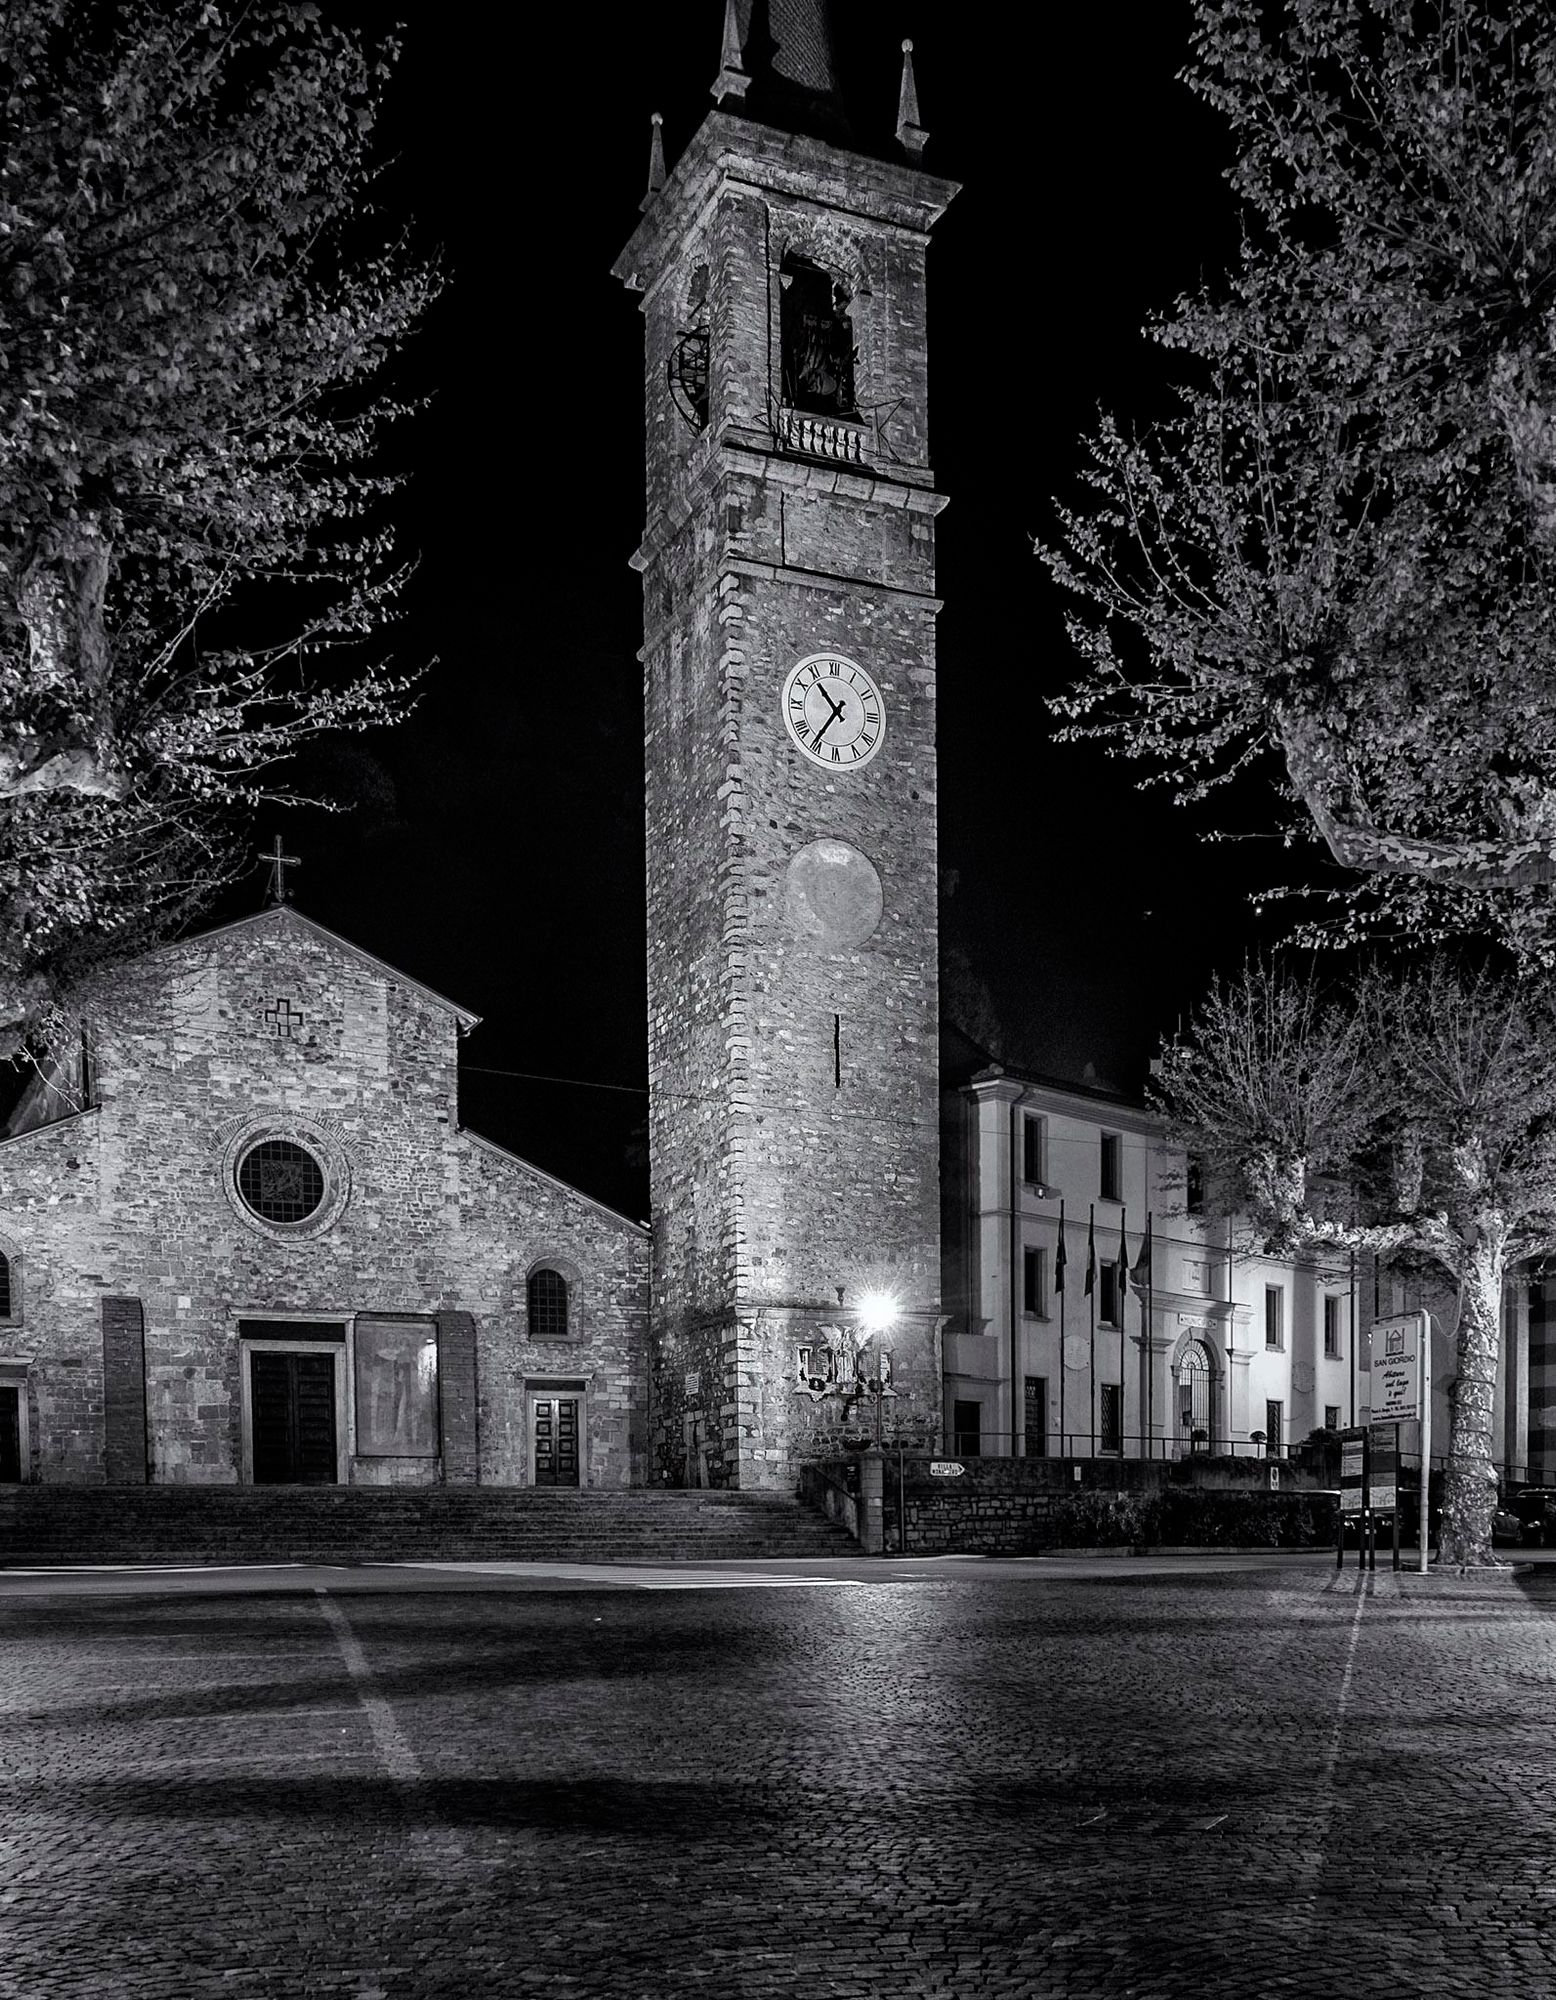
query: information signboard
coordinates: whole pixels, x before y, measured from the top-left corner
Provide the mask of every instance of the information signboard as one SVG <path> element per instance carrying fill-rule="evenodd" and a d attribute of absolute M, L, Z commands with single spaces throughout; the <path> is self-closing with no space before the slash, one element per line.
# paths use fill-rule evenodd
<path fill-rule="evenodd" d="M 1340 1504 L 1342 1514 L 1359 1514 L 1363 1511 L 1364 1497 L 1365 1440 L 1362 1432 L 1356 1431 L 1343 1436 L 1341 1445 Z"/>
<path fill-rule="evenodd" d="M 1385 1426 L 1374 1426 L 1370 1445 L 1368 1479 L 1369 1498 L 1372 1509 L 1381 1513 L 1393 1513 L 1398 1506 L 1396 1433 L 1392 1423 Z"/>
<path fill-rule="evenodd" d="M 1422 1411 L 1423 1339 L 1425 1316 L 1419 1312 L 1376 1321 L 1371 1331 L 1371 1421 L 1373 1425 L 1419 1420 Z"/>
<path fill-rule="evenodd" d="M 1371 1331 L 1371 1419 L 1376 1439 L 1378 1426 L 1395 1426 L 1404 1422 L 1419 1422 L 1419 1568 L 1424 1574 L 1428 1565 L 1429 1511 L 1432 1415 L 1431 1324 L 1429 1314 L 1422 1310 L 1376 1320 Z M 1382 1510 L 1383 1503 L 1375 1498 L 1372 1504 Z"/>

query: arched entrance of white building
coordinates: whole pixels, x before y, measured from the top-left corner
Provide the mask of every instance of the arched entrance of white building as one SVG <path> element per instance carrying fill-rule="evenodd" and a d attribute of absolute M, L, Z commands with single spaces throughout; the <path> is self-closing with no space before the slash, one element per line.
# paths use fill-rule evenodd
<path fill-rule="evenodd" d="M 1177 1424 L 1180 1448 L 1190 1450 L 1209 1450 L 1213 1444 L 1216 1433 L 1215 1387 L 1217 1370 L 1210 1350 L 1204 1341 L 1196 1337 L 1188 1340 L 1177 1363 L 1176 1372 Z"/>

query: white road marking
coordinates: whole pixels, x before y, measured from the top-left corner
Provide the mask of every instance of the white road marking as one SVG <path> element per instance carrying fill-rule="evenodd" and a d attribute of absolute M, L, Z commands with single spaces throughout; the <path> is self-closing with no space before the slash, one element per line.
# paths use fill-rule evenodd
<path fill-rule="evenodd" d="M 395 1721 L 389 1705 L 378 1693 L 368 1661 L 343 1611 L 321 1586 L 314 1586 L 322 1614 L 332 1628 L 362 1708 L 367 1717 L 377 1751 L 388 1775 L 396 1781 L 417 1782 L 422 1778 L 419 1763 Z"/>
<path fill-rule="evenodd" d="M 1335 1718 L 1323 1766 L 1323 1780 L 1326 1792 L 1332 1789 L 1352 1680 L 1361 1621 L 1367 1598 L 1367 1590 L 1358 1590 L 1336 1708 Z"/>
<path fill-rule="evenodd" d="M 227 1564 L 150 1565 L 135 1563 L 82 1565 L 58 1565 L 30 1568 L 17 1566 L 0 1572 L 0 1581 L 10 1577 L 32 1576 L 85 1577 L 94 1575 L 128 1573 L 147 1576 L 196 1574 L 205 1575 L 322 1567 L 301 1562 L 271 1562 L 260 1564 Z"/>

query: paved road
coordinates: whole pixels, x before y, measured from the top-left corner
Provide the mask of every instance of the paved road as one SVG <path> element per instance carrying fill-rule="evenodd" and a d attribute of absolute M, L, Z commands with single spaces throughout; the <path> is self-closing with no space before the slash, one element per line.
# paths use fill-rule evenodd
<path fill-rule="evenodd" d="M 1550 1995 L 1555 1989 L 1556 1569 L 1463 1580 L 1341 1576 L 1313 1561 L 1151 1562 L 712 1565 L 678 1572 L 360 1570 L 0 1578 L 0 1988 L 4 2000 L 483 1996 L 973 1996 L 1255 1996 Z"/>

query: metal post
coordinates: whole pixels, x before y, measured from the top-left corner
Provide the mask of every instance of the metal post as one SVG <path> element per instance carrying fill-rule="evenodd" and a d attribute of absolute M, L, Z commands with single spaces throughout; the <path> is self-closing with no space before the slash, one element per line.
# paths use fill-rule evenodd
<path fill-rule="evenodd" d="M 1420 1314 L 1420 1378 L 1421 1410 L 1420 1427 L 1421 1485 L 1419 1507 L 1419 1573 L 1426 1574 L 1428 1567 L 1429 1503 L 1432 1415 L 1431 1342 L 1431 1315 L 1423 1309 Z"/>
<path fill-rule="evenodd" d="M 1154 1409 L 1153 1405 L 1154 1341 L 1154 1268 L 1155 1254 L 1153 1245 L 1151 1261 L 1147 1264 L 1146 1313 L 1146 1455 L 1154 1459 Z M 1152 1213 L 1148 1209 L 1148 1239 L 1152 1232 Z"/>
<path fill-rule="evenodd" d="M 1090 1220 L 1087 1255 L 1087 1288 L 1089 1311 L 1089 1425 L 1088 1454 L 1094 1459 L 1097 1454 L 1096 1341 L 1096 1315 L 1095 1274 L 1093 1268 L 1095 1229 L 1095 1203 L 1090 1205 Z"/>
<path fill-rule="evenodd" d="M 1356 1428 L 1356 1369 L 1357 1347 L 1356 1276 L 1356 1255 L 1354 1247 L 1350 1252 L 1349 1318 L 1349 1406 L 1348 1423 L 1350 1428 Z"/>
<path fill-rule="evenodd" d="M 1066 1457 L 1066 1392 L 1065 1383 L 1067 1366 L 1066 1351 L 1066 1289 L 1065 1284 L 1067 1257 L 1065 1242 L 1066 1219 L 1064 1202 L 1061 1198 L 1056 1257 L 1056 1285 L 1059 1303 L 1059 1356 L 1058 1373 L 1059 1387 L 1060 1459 Z"/>
<path fill-rule="evenodd" d="M 1393 1517 L 1392 1554 L 1392 1568 L 1396 1573 L 1401 1567 L 1400 1556 L 1401 1537 L 1400 1516 L 1400 1478 L 1402 1466 L 1401 1443 L 1402 1425 L 1398 1423 L 1394 1424 L 1395 1502 Z"/>
<path fill-rule="evenodd" d="M 899 1432 L 898 1446 L 899 1528 L 899 1554 L 906 1555 L 906 1520 L 905 1497 L 904 1456 L 903 1443 Z"/>

